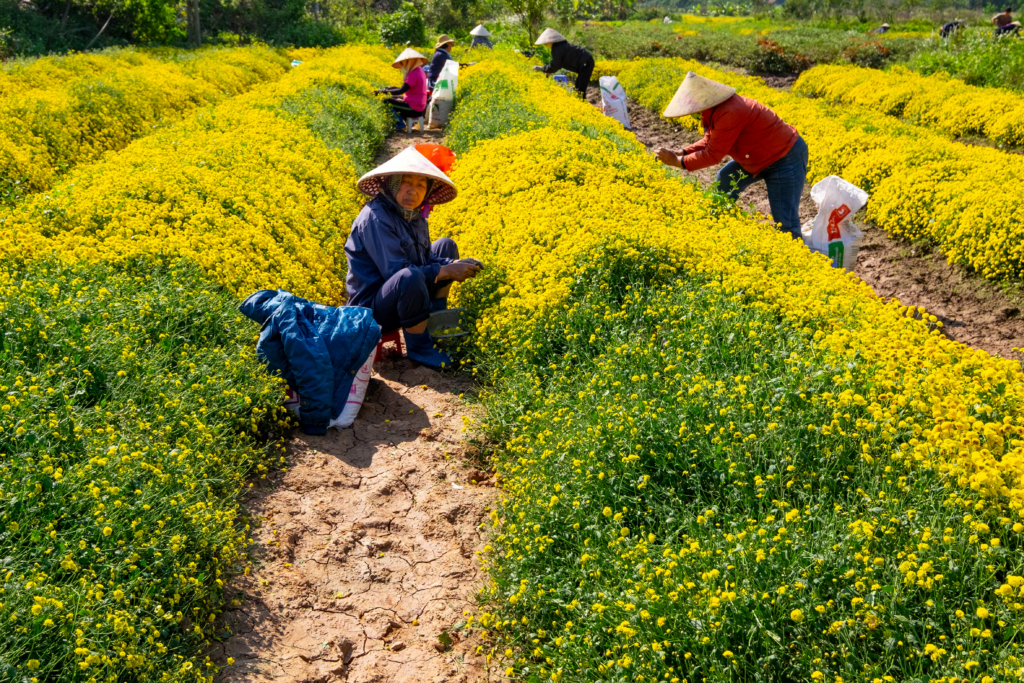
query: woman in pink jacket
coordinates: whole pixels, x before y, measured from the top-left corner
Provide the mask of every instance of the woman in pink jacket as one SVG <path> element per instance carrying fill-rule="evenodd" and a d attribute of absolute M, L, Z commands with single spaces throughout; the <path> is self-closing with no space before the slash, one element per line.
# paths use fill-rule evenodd
<path fill-rule="evenodd" d="M 727 155 L 733 159 L 719 170 L 716 177 L 720 190 L 735 201 L 741 192 L 755 182 L 765 182 L 773 219 L 781 225 L 782 230 L 797 238 L 801 238 L 799 208 L 808 169 L 808 147 L 794 127 L 786 123 L 771 110 L 758 102 L 737 95 L 735 89 L 689 72 L 664 113 L 665 119 L 699 114 L 705 134 L 702 139 L 679 151 L 659 149 L 656 156 L 662 162 L 691 172 L 719 164 Z"/>
<path fill-rule="evenodd" d="M 422 68 L 428 61 L 426 57 L 409 47 L 399 55 L 393 63 L 393 67 L 401 69 L 404 75 L 404 81 L 402 87 L 389 87 L 376 91 L 376 94 L 390 94 L 388 102 L 391 106 L 402 127 L 406 126 L 408 118 L 415 119 L 423 116 L 427 107 L 427 82 L 426 75 Z"/>

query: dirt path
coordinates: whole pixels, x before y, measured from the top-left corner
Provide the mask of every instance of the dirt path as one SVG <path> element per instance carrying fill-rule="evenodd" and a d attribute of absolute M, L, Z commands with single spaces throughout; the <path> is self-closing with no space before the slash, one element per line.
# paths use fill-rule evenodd
<path fill-rule="evenodd" d="M 884 298 L 896 298 L 904 305 L 922 306 L 943 321 L 945 333 L 952 339 L 1003 357 L 1024 359 L 1015 349 L 1024 346 L 1024 319 L 1021 314 L 1024 303 L 1019 295 L 1007 294 L 997 285 L 947 262 L 941 253 L 927 245 L 893 239 L 883 230 L 869 223 L 861 223 L 865 235 L 854 272 Z M 698 134 L 678 127 L 645 108 L 630 101 L 628 107 L 632 128 L 639 141 L 652 151 L 658 147 L 678 149 L 698 139 Z M 749 187 L 741 196 L 739 204 L 762 214 L 771 213 L 763 182 Z M 817 213 L 807 187 L 801 206 L 801 221 L 809 220 Z M 712 183 L 719 166 L 694 173 L 705 184 Z M 599 90 L 593 86 L 588 92 L 588 101 L 600 107 Z"/>
<path fill-rule="evenodd" d="M 458 630 L 472 607 L 472 595 L 482 584 L 476 553 L 484 543 L 479 529 L 495 496 L 489 474 L 476 469 L 475 448 L 464 443 L 472 410 L 460 397 L 473 389 L 467 376 L 438 373 L 399 357 L 377 361 L 364 404 L 354 427 L 319 437 L 296 433 L 288 445 L 288 467 L 251 488 L 245 507 L 254 522 L 255 571 L 232 580 L 228 588 L 236 602 L 222 617 L 226 639 L 208 653 L 222 669 L 218 682 L 475 683 L 488 680 L 485 661 L 474 653 L 476 643 Z M 411 143 L 441 140 L 438 134 L 393 137 L 381 161 Z"/>

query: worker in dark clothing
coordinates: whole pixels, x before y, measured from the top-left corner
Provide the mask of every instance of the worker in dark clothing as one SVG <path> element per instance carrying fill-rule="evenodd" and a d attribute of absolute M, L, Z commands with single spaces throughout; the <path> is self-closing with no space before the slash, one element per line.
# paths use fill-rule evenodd
<path fill-rule="evenodd" d="M 427 70 L 427 87 L 431 90 L 434 88 L 444 66 L 452 57 L 450 51 L 456 42 L 444 33 L 438 39 L 435 46 L 435 50 Z"/>
<path fill-rule="evenodd" d="M 481 24 L 473 29 L 469 34 L 473 36 L 470 47 L 472 48 L 479 46 L 485 47 L 493 49 L 493 45 L 489 38 L 490 32 Z"/>
<path fill-rule="evenodd" d="M 353 222 L 345 247 L 348 264 L 346 286 L 348 297 L 346 305 L 370 308 L 383 334 L 402 328 L 409 358 L 433 368 L 451 367 L 451 358 L 434 346 L 426 326 L 431 312 L 446 309 L 448 293 L 452 282 L 462 282 L 475 276 L 484 266 L 477 260 L 460 258 L 457 244 L 447 237 L 431 242 L 423 208 L 451 201 L 457 194 L 456 187 L 444 173 L 415 147 L 409 147 L 389 161 L 364 175 L 357 183 L 358 189 L 371 198 Z"/>
<path fill-rule="evenodd" d="M 570 44 L 565 37 L 553 29 L 547 27 L 534 44 L 540 46 L 549 44 L 552 58 L 550 63 L 546 66 L 534 66 L 533 69 L 547 74 L 553 74 L 562 69 L 573 72 L 578 74 L 575 84 L 575 90 L 584 96 L 594 69 L 595 62 L 592 56 L 585 48 Z"/>
<path fill-rule="evenodd" d="M 1004 11 L 994 16 L 991 21 L 995 27 L 994 34 L 996 37 L 1007 34 L 1018 35 L 1021 28 L 1021 22 L 1012 20 L 1012 8 L 1006 7 Z"/>
<path fill-rule="evenodd" d="M 957 20 L 944 24 L 939 31 L 939 36 L 943 38 L 949 38 L 959 30 L 967 25 L 964 21 L 957 19 Z"/>

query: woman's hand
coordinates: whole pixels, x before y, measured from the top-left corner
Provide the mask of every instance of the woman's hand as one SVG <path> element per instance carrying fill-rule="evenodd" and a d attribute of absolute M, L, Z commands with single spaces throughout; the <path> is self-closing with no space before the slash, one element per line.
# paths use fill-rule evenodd
<path fill-rule="evenodd" d="M 663 148 L 656 149 L 656 156 L 659 161 L 665 164 L 673 167 L 682 168 L 682 162 L 678 155 L 670 150 Z"/>
<path fill-rule="evenodd" d="M 472 263 L 465 261 L 459 261 L 442 266 L 436 279 L 437 282 L 448 280 L 452 280 L 458 282 L 462 282 L 476 276 L 483 268 L 482 264 L 476 265 L 480 262 Z"/>

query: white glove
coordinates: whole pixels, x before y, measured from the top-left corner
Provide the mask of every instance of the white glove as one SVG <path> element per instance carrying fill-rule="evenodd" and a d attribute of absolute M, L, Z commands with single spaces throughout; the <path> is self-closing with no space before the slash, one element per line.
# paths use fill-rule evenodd
<path fill-rule="evenodd" d="M 534 71 L 542 71 L 544 67 L 540 65 L 536 65 L 532 67 L 533 72 Z"/>

